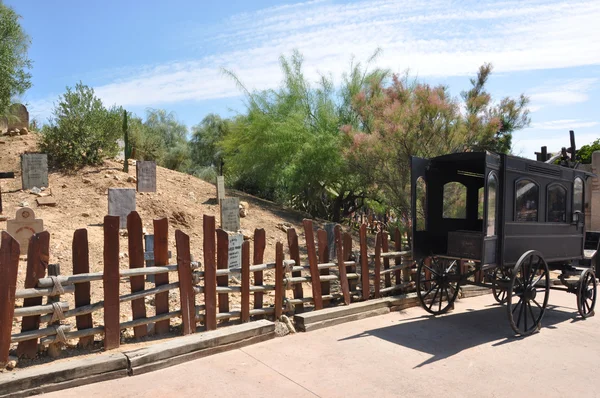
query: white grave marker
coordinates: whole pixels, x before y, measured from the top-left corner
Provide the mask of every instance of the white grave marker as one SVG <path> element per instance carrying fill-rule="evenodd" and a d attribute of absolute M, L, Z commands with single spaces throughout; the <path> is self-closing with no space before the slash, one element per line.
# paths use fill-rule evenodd
<path fill-rule="evenodd" d="M 220 204 L 221 199 L 225 199 L 225 195 L 224 178 L 223 176 L 217 176 L 217 199 Z"/>
<path fill-rule="evenodd" d="M 229 237 L 228 262 L 228 269 L 237 268 L 241 268 L 242 264 L 242 245 L 244 240 L 242 234 L 236 234 L 230 234 Z"/>
<path fill-rule="evenodd" d="M 33 210 L 29 208 L 21 208 L 16 213 L 15 219 L 7 221 L 7 232 L 15 238 L 19 242 L 21 254 L 24 255 L 27 253 L 29 242 L 32 235 L 43 231 L 43 220 L 39 219 L 35 219 L 35 214 Z"/>

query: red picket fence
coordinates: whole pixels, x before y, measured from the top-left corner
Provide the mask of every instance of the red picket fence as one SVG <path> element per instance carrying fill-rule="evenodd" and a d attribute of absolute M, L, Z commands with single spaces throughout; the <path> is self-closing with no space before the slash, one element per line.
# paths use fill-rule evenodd
<path fill-rule="evenodd" d="M 143 233 L 142 222 L 137 212 L 132 212 L 127 219 L 129 269 L 121 270 L 119 266 L 119 216 L 104 217 L 104 271 L 91 274 L 87 232 L 85 228 L 75 231 L 72 245 L 73 275 L 49 275 L 49 233 L 45 231 L 31 237 L 27 255 L 27 271 L 24 289 L 16 289 L 19 254 L 19 245 L 8 233 L 2 232 L 0 251 L 0 365 L 7 362 L 11 345 L 17 344 L 17 356 L 35 357 L 39 344 L 59 347 L 68 340 L 77 339 L 79 346 L 86 347 L 93 343 L 95 336 L 102 336 L 105 351 L 116 348 L 121 344 L 121 330 L 132 329 L 136 340 L 148 335 L 148 325 L 154 325 L 153 333 L 159 335 L 168 333 L 173 319 L 181 319 L 180 333 L 184 335 L 217 328 L 218 322 L 237 319 L 241 322 L 302 312 L 309 303 L 315 311 L 336 304 L 348 305 L 353 301 L 379 297 L 384 294 L 413 287 L 410 271 L 413 266 L 409 252 L 400 251 L 400 235 L 397 230 L 394 238 L 396 251 L 389 251 L 388 234 L 377 233 L 374 253 L 368 254 L 366 225 L 360 226 L 360 250 L 353 252 L 351 234 L 342 233 L 340 225 L 335 228 L 336 258 L 330 259 L 327 236 L 324 230 L 317 230 L 316 241 L 312 220 L 303 221 L 308 264 L 302 264 L 298 235 L 294 229 L 287 230 L 289 260 L 285 260 L 283 243 L 276 242 L 275 262 L 264 262 L 266 239 L 264 228 L 254 232 L 252 265 L 250 261 L 251 241 L 243 241 L 241 268 L 228 269 L 229 238 L 226 232 L 215 227 L 215 217 L 204 215 L 203 265 L 192 261 L 189 236 L 179 230 L 175 231 L 177 264 L 168 264 L 168 219 L 154 220 L 154 267 L 144 267 Z M 91 283 L 95 281 L 103 281 L 102 301 L 91 303 Z M 130 320 L 121 321 L 121 305 L 130 303 L 132 316 Z M 179 308 L 169 308 L 169 291 L 178 291 Z M 155 315 L 147 316 L 145 299 L 154 295 Z M 103 324 L 94 327 L 91 314 L 103 310 Z M 274 284 L 265 284 L 264 271 L 275 270 Z M 120 294 L 121 279 L 128 279 L 131 293 Z M 21 333 L 11 334 L 14 318 L 21 318 Z M 240 309 L 230 307 L 231 294 L 240 295 Z M 144 278 L 154 274 L 154 287 L 146 288 Z M 74 308 L 65 299 L 67 294 L 73 294 Z M 240 280 L 229 285 L 232 274 L 240 275 Z M 23 306 L 14 308 L 17 299 L 23 299 Z M 303 287 L 309 284 L 312 294 L 306 294 Z M 291 297 L 286 297 L 287 290 L 292 290 Z M 49 297 L 44 305 L 43 297 Z"/>

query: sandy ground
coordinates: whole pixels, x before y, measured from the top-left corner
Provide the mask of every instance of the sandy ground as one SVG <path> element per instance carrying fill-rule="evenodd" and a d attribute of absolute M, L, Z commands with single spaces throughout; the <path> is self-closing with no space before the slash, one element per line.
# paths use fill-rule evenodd
<path fill-rule="evenodd" d="M 54 207 L 39 207 L 34 194 L 21 190 L 20 153 L 35 152 L 38 135 L 34 133 L 24 136 L 10 137 L 0 136 L 0 171 L 15 171 L 17 177 L 13 180 L 0 180 L 3 196 L 4 214 L 12 218 L 24 201 L 34 210 L 36 218 L 44 220 L 44 229 L 50 232 L 50 263 L 59 263 L 62 275 L 73 274 L 71 249 L 74 230 L 81 228 L 88 229 L 90 272 L 101 272 L 103 268 L 103 218 L 108 212 L 108 188 L 135 188 L 135 182 L 127 182 L 127 178 L 136 174 L 136 166 L 130 166 L 128 174 L 122 172 L 123 164 L 116 161 L 107 161 L 100 167 L 88 167 L 68 174 L 51 171 L 49 175 L 49 191 L 58 204 Z M 192 256 L 197 260 L 202 260 L 202 220 L 204 214 L 216 216 L 219 226 L 219 212 L 214 185 L 189 175 L 157 167 L 157 193 L 137 193 L 137 208 L 147 233 L 153 234 L 152 220 L 167 217 L 169 221 L 169 249 L 173 254 L 170 264 L 176 263 L 175 230 L 179 229 L 190 236 Z M 248 235 L 253 235 L 255 228 L 265 228 L 267 245 L 263 261 L 272 263 L 275 259 L 275 242 L 284 242 L 285 254 L 288 259 L 286 228 L 280 228 L 283 224 L 294 227 L 298 233 L 301 252 L 305 246 L 302 220 L 305 215 L 240 192 L 227 190 L 228 196 L 236 196 L 249 203 L 250 207 L 247 217 L 241 219 L 241 229 Z M 127 253 L 127 236 L 120 237 L 121 269 L 129 268 Z M 102 282 L 91 282 L 92 303 L 103 300 Z M 17 288 L 23 288 L 26 274 L 26 256 L 22 254 L 20 263 Z M 179 308 L 179 294 L 177 290 L 172 290 L 169 297 L 171 311 Z M 131 319 L 131 305 L 127 303 L 121 307 L 121 320 L 126 321 Z M 240 298 L 238 294 L 231 294 L 230 299 L 232 311 L 239 308 Z M 103 312 L 93 312 L 94 326 L 103 325 Z M 131 292 L 128 280 L 122 280 L 120 291 L 122 295 Z M 147 298 L 147 315 L 152 317 L 155 313 L 152 299 Z M 274 284 L 274 273 L 267 271 L 265 275 L 265 284 Z M 13 333 L 21 332 L 20 319 L 16 319 L 13 325 Z M 66 295 L 61 300 L 69 302 L 71 309 L 74 305 L 73 295 Z M 272 304 L 272 296 L 266 293 L 265 305 Z M 6 230 L 6 221 L 0 221 L 0 230 Z M 132 330 L 124 333 L 125 338 L 132 336 Z M 170 273 L 171 281 L 176 280 L 176 273 Z M 74 325 L 74 317 L 64 322 Z M 310 285 L 305 284 L 306 291 L 310 296 Z M 197 304 L 202 304 L 202 296 L 198 296 Z M 174 319 L 171 324 L 177 325 L 180 320 Z M 147 283 L 146 288 L 152 288 L 155 284 Z M 354 233 L 356 249 L 359 243 Z M 316 227 L 323 222 L 315 222 Z"/>
<path fill-rule="evenodd" d="M 44 395 L 48 397 L 135 397 L 141 394 L 147 397 L 173 396 L 258 397 L 401 397 L 432 397 L 595 397 L 600 395 L 594 376 L 600 349 L 600 317 L 582 320 L 576 315 L 575 295 L 553 291 L 550 296 L 550 309 L 544 317 L 541 332 L 525 338 L 514 337 L 507 321 L 506 308 L 495 304 L 491 294 L 459 301 L 454 312 L 437 318 L 430 317 L 419 307 L 311 332 L 288 336 L 143 375 L 85 386 Z"/>

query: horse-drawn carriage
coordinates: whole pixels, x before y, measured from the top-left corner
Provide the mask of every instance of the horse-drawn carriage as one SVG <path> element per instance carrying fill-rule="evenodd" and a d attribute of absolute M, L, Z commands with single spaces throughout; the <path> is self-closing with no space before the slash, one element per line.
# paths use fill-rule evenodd
<path fill-rule="evenodd" d="M 412 157 L 411 162 L 413 257 L 419 260 L 417 274 L 417 292 L 422 305 L 429 312 L 435 315 L 444 313 L 452 307 L 462 284 L 473 284 L 492 288 L 497 301 L 506 304 L 510 325 L 519 335 L 527 335 L 539 330 L 547 304 L 550 289 L 564 290 L 576 294 L 579 313 L 585 318 L 594 314 L 597 285 L 594 269 L 579 266 L 584 259 L 584 198 L 585 180 L 593 174 L 573 168 L 511 156 L 483 152 L 450 154 L 429 159 Z M 551 271 L 559 271 L 560 285 L 551 284 Z"/>

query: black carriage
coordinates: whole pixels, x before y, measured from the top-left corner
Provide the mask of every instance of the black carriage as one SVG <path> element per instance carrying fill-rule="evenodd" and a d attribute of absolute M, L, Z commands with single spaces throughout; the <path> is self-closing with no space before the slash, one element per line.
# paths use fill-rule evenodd
<path fill-rule="evenodd" d="M 429 159 L 411 158 L 412 226 L 412 248 L 414 258 L 419 262 L 416 279 L 418 296 L 425 310 L 435 315 L 444 313 L 452 307 L 462 285 L 473 284 L 492 288 L 496 301 L 506 304 L 511 327 L 520 335 L 527 335 L 539 330 L 547 305 L 550 288 L 576 293 L 578 311 L 584 318 L 593 315 L 596 298 L 596 278 L 593 269 L 579 266 L 586 257 L 584 251 L 585 232 L 584 203 L 585 182 L 592 174 L 573 168 L 506 155 L 500 155 L 487 152 L 470 152 L 445 155 Z M 559 285 L 551 284 L 551 272 L 558 275 Z"/>

